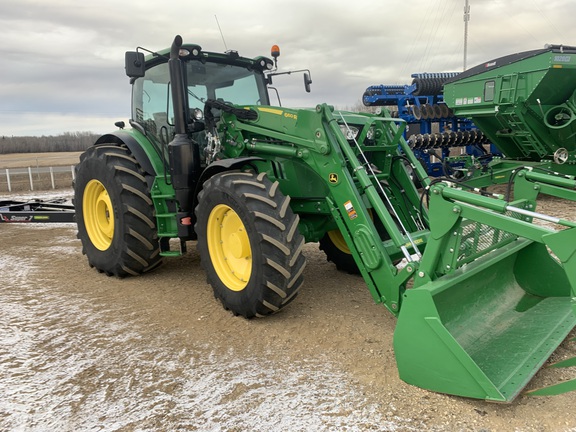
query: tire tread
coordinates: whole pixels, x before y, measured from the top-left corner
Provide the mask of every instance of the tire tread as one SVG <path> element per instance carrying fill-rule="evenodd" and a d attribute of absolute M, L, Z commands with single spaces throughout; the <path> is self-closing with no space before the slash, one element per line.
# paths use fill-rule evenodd
<path fill-rule="evenodd" d="M 153 270 L 162 264 L 153 205 L 147 180 L 143 169 L 126 146 L 106 143 L 96 145 L 85 151 L 80 157 L 80 163 L 75 167 L 74 194 L 74 204 L 76 208 L 77 236 L 82 241 L 82 253 L 87 256 L 89 265 L 99 272 L 112 276 L 121 277 L 140 274 Z M 115 231 L 111 246 L 105 251 L 98 250 L 92 243 L 86 231 L 83 220 L 82 198 L 86 184 L 94 179 L 103 183 L 110 195 L 115 214 Z"/>
<path fill-rule="evenodd" d="M 298 230 L 299 217 L 293 213 L 290 207 L 290 198 L 282 194 L 277 181 L 271 182 L 265 173 L 230 171 L 215 175 L 206 181 L 198 197 L 198 204 L 196 208 L 196 225 L 195 229 L 198 234 L 198 246 L 202 265 L 206 271 L 208 281 L 213 288 L 215 297 L 221 301 L 224 307 L 236 315 L 241 315 L 247 318 L 267 316 L 280 310 L 295 298 L 303 282 L 303 273 L 306 261 L 302 252 L 305 240 Z M 212 208 L 221 203 L 214 195 L 225 197 L 227 205 L 236 204 L 247 215 L 244 223 L 250 225 L 250 240 L 253 252 L 260 254 L 262 265 L 258 268 L 254 267 L 248 287 L 238 293 L 228 289 L 218 277 L 213 267 L 207 246 L 205 222 Z"/>

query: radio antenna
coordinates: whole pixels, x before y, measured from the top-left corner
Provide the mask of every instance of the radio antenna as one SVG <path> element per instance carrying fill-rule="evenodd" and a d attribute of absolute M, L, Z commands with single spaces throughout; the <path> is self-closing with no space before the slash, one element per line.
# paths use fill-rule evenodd
<path fill-rule="evenodd" d="M 225 50 L 228 51 L 227 44 L 226 44 L 224 36 L 222 31 L 218 20 L 217 15 L 214 15 L 217 23 L 218 28 L 220 32 L 222 39 L 223 42 L 225 47 Z"/>
<path fill-rule="evenodd" d="M 468 23 L 470 20 L 470 9 L 469 0 L 465 0 L 464 13 L 464 43 L 463 66 L 463 71 L 466 71 L 467 67 L 467 57 L 468 35 Z"/>

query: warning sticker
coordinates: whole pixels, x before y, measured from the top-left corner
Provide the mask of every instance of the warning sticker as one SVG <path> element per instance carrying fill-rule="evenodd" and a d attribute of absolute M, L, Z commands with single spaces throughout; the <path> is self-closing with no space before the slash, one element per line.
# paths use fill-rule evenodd
<path fill-rule="evenodd" d="M 355 219 L 358 215 L 355 210 L 350 200 L 346 202 L 345 201 L 344 205 L 349 217 L 351 220 Z"/>

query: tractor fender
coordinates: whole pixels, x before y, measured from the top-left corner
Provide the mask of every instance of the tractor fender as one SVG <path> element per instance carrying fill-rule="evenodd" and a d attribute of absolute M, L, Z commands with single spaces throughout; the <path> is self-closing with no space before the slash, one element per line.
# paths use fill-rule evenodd
<path fill-rule="evenodd" d="M 159 165 L 155 167 L 143 144 L 130 133 L 123 131 L 117 131 L 117 132 L 106 134 L 100 137 L 95 143 L 95 145 L 100 144 L 109 143 L 122 144 L 126 145 L 134 157 L 138 162 L 144 171 L 148 174 L 154 176 L 158 175 L 162 169 Z M 149 148 L 152 149 L 152 145 L 148 145 Z"/>
<path fill-rule="evenodd" d="M 204 182 L 214 175 L 221 172 L 235 169 L 246 164 L 251 161 L 260 161 L 265 160 L 259 157 L 243 157 L 241 158 L 232 158 L 220 160 L 214 162 L 207 167 L 202 173 L 198 182 L 199 188 L 198 193 L 201 188 Z"/>
<path fill-rule="evenodd" d="M 204 169 L 198 181 L 195 193 L 194 194 L 194 199 L 193 208 L 197 205 L 198 200 L 197 197 L 203 186 L 204 182 L 216 174 L 226 171 L 235 169 L 245 165 L 251 161 L 260 161 L 265 160 L 259 157 L 243 157 L 241 158 L 232 158 L 220 160 L 214 162 Z"/>

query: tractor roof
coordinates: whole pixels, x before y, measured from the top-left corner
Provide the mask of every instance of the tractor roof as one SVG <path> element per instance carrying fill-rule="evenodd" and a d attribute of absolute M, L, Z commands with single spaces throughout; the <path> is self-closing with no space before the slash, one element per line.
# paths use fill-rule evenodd
<path fill-rule="evenodd" d="M 237 51 L 229 50 L 224 53 L 220 53 L 207 51 L 203 51 L 199 45 L 191 44 L 184 44 L 181 48 L 180 59 L 184 61 L 191 60 L 199 60 L 202 62 L 210 62 L 228 64 L 261 71 L 272 69 L 273 61 L 269 58 L 263 56 L 259 56 L 252 59 L 240 56 Z M 160 63 L 168 62 L 170 55 L 170 47 L 146 56 L 146 67 L 147 69 Z"/>

